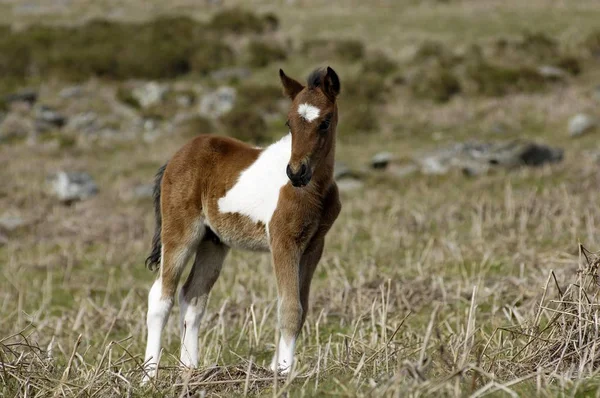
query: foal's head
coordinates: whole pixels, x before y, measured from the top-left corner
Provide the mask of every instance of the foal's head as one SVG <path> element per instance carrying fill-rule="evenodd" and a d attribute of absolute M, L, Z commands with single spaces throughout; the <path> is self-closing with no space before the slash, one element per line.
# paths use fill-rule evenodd
<path fill-rule="evenodd" d="M 331 157 L 335 142 L 335 133 L 338 120 L 338 112 L 336 99 L 340 91 L 340 84 L 338 76 L 332 68 L 328 67 L 324 69 L 318 69 L 311 73 L 308 78 L 306 87 L 297 81 L 287 76 L 280 69 L 280 76 L 285 94 L 291 98 L 292 102 L 288 116 L 287 124 L 292 136 L 292 146 L 291 155 L 286 172 L 293 186 L 298 187 L 306 186 L 310 181 L 317 168 L 325 166 L 324 160 Z"/>

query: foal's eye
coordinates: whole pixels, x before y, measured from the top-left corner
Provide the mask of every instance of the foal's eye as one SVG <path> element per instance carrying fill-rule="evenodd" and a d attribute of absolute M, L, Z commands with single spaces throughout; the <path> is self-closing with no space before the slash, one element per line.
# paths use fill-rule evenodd
<path fill-rule="evenodd" d="M 322 121 L 319 126 L 319 130 L 322 132 L 324 132 L 328 130 L 330 125 L 330 120 L 328 119 L 326 119 Z"/>
<path fill-rule="evenodd" d="M 288 119 L 285 124 L 289 129 L 290 127 L 290 123 Z"/>

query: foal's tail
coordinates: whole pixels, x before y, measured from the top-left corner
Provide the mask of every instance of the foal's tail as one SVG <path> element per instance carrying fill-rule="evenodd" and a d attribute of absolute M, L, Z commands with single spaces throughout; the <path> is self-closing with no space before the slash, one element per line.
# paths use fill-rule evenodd
<path fill-rule="evenodd" d="M 162 227 L 161 206 L 161 183 L 167 164 L 166 164 L 158 169 L 155 179 L 153 195 L 156 225 L 154 235 L 152 241 L 152 247 L 150 255 L 146 258 L 145 263 L 146 267 L 153 272 L 159 268 L 161 260 L 161 231 Z"/>

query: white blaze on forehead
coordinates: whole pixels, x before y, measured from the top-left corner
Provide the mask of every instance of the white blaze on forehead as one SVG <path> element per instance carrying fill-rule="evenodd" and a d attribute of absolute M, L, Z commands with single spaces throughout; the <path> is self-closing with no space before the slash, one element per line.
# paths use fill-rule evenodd
<path fill-rule="evenodd" d="M 291 155 L 291 133 L 264 149 L 255 162 L 242 172 L 234 186 L 223 197 L 218 200 L 219 212 L 224 213 L 238 213 L 249 217 L 252 221 L 264 223 L 267 228 L 271 218 L 277 206 L 280 189 L 289 181 L 285 171 Z"/>
<path fill-rule="evenodd" d="M 306 103 L 299 105 L 298 110 L 299 115 L 306 120 L 310 122 L 311 122 L 320 116 L 320 109 L 314 106 L 307 103 Z"/>

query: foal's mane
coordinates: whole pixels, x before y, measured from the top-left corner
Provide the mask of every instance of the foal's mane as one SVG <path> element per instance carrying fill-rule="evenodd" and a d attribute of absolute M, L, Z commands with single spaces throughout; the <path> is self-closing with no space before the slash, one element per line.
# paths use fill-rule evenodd
<path fill-rule="evenodd" d="M 307 79 L 307 85 L 309 89 L 313 89 L 318 87 L 320 86 L 322 82 L 323 76 L 325 76 L 326 70 L 325 68 L 318 68 L 316 69 L 310 73 Z"/>

